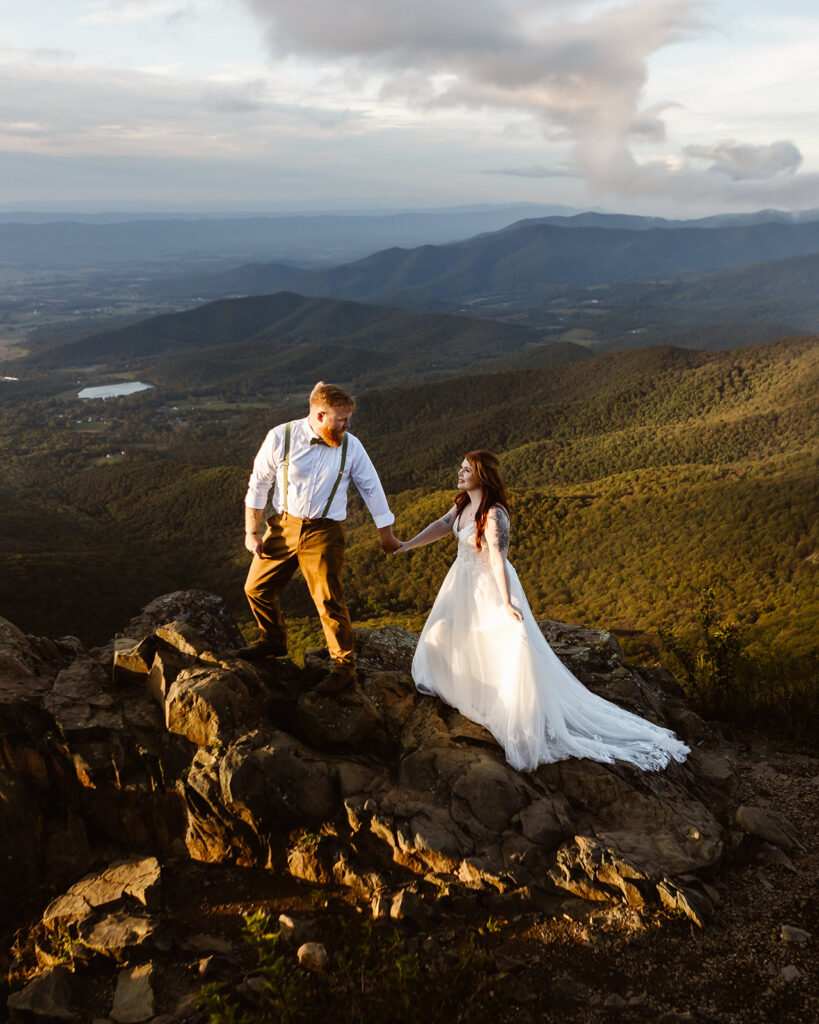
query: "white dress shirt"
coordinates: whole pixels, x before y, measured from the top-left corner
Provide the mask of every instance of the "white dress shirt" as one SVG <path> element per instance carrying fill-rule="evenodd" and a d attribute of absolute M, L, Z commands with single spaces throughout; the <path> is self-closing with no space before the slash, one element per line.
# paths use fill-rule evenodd
<path fill-rule="evenodd" d="M 322 444 L 309 444 L 316 436 L 307 418 L 292 421 L 288 474 L 288 513 L 299 518 L 317 518 L 321 516 L 339 473 L 343 449 Z M 382 486 L 374 467 L 361 442 L 348 432 L 348 447 L 345 468 L 327 515 L 331 519 L 342 521 L 346 518 L 347 491 L 351 480 L 361 494 L 377 528 L 391 525 L 395 521 Z M 261 509 L 265 507 L 271 487 L 273 491 L 272 503 L 277 512 L 283 511 L 283 466 L 286 424 L 280 424 L 269 431 L 255 458 L 245 503 L 248 508 Z"/>

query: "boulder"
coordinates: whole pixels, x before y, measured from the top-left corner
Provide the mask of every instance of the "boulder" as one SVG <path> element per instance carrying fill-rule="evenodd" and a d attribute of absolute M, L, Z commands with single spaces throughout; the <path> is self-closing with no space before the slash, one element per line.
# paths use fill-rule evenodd
<path fill-rule="evenodd" d="M 147 964 L 125 968 L 119 972 L 110 1017 L 118 1024 L 138 1024 L 154 1017 L 154 997 L 153 984 L 154 964 Z"/>
<path fill-rule="evenodd" d="M 321 943 L 313 942 L 306 942 L 298 948 L 297 955 L 300 966 L 314 973 L 326 973 L 330 965 L 329 957 L 326 948 Z"/>
<path fill-rule="evenodd" d="M 767 809 L 746 805 L 741 805 L 736 812 L 736 823 L 747 834 L 764 840 L 775 845 L 786 851 L 792 851 L 799 847 L 796 829 L 785 817 Z"/>
<path fill-rule="evenodd" d="M 36 1022 L 51 1024 L 55 1021 L 79 1022 L 81 1018 L 71 1008 L 71 972 L 65 967 L 55 966 L 36 977 L 21 990 L 12 994 L 7 1003 L 10 1024 L 32 1024 Z"/>
<path fill-rule="evenodd" d="M 165 704 L 165 717 L 168 730 L 200 746 L 207 746 L 215 742 L 221 742 L 240 725 L 251 718 L 253 703 L 245 683 L 233 672 L 217 667 L 201 667 L 185 669 L 178 674 L 167 694 Z"/>
<path fill-rule="evenodd" d="M 146 605 L 138 616 L 132 618 L 123 631 L 124 636 L 138 639 L 149 635 L 168 623 L 183 623 L 192 627 L 206 642 L 210 650 L 215 651 L 234 649 L 243 646 L 243 638 L 224 601 L 217 595 L 201 590 L 187 590 L 165 594 Z"/>
<path fill-rule="evenodd" d="M 355 687 L 335 697 L 328 697 L 312 692 L 303 693 L 298 700 L 298 718 L 301 729 L 308 742 L 320 748 L 358 749 L 365 745 L 383 742 L 383 732 L 380 728 L 382 717 L 375 705 L 362 691 Z M 372 736 L 377 730 L 380 735 Z"/>

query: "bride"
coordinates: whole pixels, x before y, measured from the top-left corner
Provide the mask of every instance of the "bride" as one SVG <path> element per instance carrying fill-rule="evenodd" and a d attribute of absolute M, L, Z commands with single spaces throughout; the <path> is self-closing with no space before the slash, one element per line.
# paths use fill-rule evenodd
<path fill-rule="evenodd" d="M 418 691 L 437 696 L 469 718 L 488 728 L 504 749 L 508 762 L 518 770 L 534 770 L 539 764 L 576 756 L 603 762 L 627 761 L 645 770 L 663 769 L 671 759 L 682 762 L 690 751 L 674 734 L 591 693 L 561 662 L 540 633 L 514 568 L 506 559 L 510 534 L 508 502 L 496 455 L 480 449 L 467 454 L 458 472 L 458 493 L 449 511 L 399 548 L 396 555 L 433 542 L 453 532 L 458 540 L 458 554 L 440 589 L 423 630 L 412 664 L 412 674 Z"/>

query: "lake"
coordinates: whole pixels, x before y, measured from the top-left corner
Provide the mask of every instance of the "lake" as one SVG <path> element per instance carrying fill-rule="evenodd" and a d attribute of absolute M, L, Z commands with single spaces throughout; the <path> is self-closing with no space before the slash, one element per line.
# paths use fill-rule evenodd
<path fill-rule="evenodd" d="M 153 385 L 137 381 L 133 382 L 129 382 L 85 388 L 79 392 L 77 397 L 81 399 L 88 399 L 117 397 L 129 395 L 134 393 L 153 388 Z"/>

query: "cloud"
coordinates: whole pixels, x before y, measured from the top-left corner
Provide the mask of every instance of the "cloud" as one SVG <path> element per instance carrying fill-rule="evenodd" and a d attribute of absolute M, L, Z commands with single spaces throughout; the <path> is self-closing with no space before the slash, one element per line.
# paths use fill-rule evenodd
<path fill-rule="evenodd" d="M 553 178 L 578 177 L 577 173 L 565 167 L 550 167 L 535 165 L 529 167 L 497 169 L 486 169 L 481 173 L 493 175 L 503 175 L 524 178 Z"/>
<path fill-rule="evenodd" d="M 740 144 L 730 139 L 707 146 L 690 145 L 685 148 L 683 153 L 694 158 L 713 161 L 709 170 L 724 174 L 735 181 L 758 179 L 765 179 L 784 174 L 794 175 L 804 159 L 798 147 L 792 141 L 782 140 L 766 145 Z"/>
<path fill-rule="evenodd" d="M 680 104 L 672 98 L 648 105 L 645 98 L 650 58 L 662 49 L 710 31 L 711 5 L 703 0 L 645 0 L 605 5 L 554 0 L 353 0 L 341 4 L 335 0 L 243 0 L 259 21 L 269 52 L 277 61 L 288 56 L 331 63 L 375 87 L 380 100 L 399 100 L 423 110 L 492 109 L 537 117 L 545 140 L 561 141 L 570 148 L 566 171 L 542 167 L 489 171 L 524 177 L 583 176 L 593 191 L 638 197 L 645 188 L 652 196 L 678 199 L 731 198 L 733 186 L 794 173 L 802 160 L 795 143 L 780 142 L 759 146 L 730 142 L 708 147 L 687 146 L 684 156 L 712 161 L 711 169 L 692 167 L 682 155 L 666 155 L 663 160 L 649 161 L 637 157 L 638 148 L 667 141 L 666 113 Z M 728 192 L 711 171 L 720 171 Z"/>

